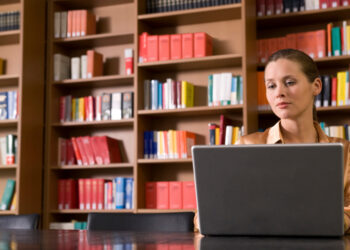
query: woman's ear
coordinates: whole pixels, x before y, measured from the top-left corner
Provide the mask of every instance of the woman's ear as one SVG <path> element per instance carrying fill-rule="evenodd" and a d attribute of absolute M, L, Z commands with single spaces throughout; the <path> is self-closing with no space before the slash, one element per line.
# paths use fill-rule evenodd
<path fill-rule="evenodd" d="M 322 82 L 320 77 L 317 77 L 312 84 L 313 86 L 313 95 L 316 96 L 321 93 L 322 89 Z"/>

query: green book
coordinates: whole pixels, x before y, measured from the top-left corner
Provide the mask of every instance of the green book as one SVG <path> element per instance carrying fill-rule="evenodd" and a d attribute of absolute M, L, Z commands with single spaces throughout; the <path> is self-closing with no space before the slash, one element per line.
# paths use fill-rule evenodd
<path fill-rule="evenodd" d="M 8 179 L 2 197 L 0 205 L 0 210 L 8 210 L 10 207 L 14 192 L 15 188 L 15 181 L 10 179 Z"/>
<path fill-rule="evenodd" d="M 209 75 L 208 78 L 208 106 L 213 106 L 213 75 Z"/>
<path fill-rule="evenodd" d="M 333 27 L 331 32 L 332 48 L 332 54 L 333 56 L 337 56 L 341 55 L 341 32 L 340 27 Z"/>

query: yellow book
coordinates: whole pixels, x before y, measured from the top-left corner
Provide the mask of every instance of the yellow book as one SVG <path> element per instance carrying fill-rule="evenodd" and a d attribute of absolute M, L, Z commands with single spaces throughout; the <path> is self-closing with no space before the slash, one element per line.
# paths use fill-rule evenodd
<path fill-rule="evenodd" d="M 337 75 L 337 106 L 340 106 L 345 105 L 346 101 L 346 72 L 338 72 Z"/>
<path fill-rule="evenodd" d="M 80 98 L 79 99 L 79 119 L 77 119 L 81 122 L 83 122 L 85 119 L 84 112 L 85 114 L 84 98 L 82 97 Z"/>
<path fill-rule="evenodd" d="M 194 99 L 194 85 L 186 81 L 182 81 L 181 84 L 181 107 L 184 108 L 189 107 L 193 107 Z"/>
<path fill-rule="evenodd" d="M 220 143 L 220 128 L 215 128 L 215 145 L 219 145 Z"/>
<path fill-rule="evenodd" d="M 232 144 L 235 144 L 239 137 L 239 128 L 240 127 L 236 126 L 234 127 L 233 128 L 233 133 L 232 140 Z"/>
<path fill-rule="evenodd" d="M 17 192 L 15 191 L 13 196 L 10 208 L 10 210 L 14 211 L 12 210 L 16 210 L 17 206 Z"/>
<path fill-rule="evenodd" d="M 158 159 L 162 159 L 166 158 L 163 156 L 165 155 L 164 146 L 163 131 L 158 131 L 157 134 L 157 143 L 158 141 L 157 149 L 157 153 Z"/>
<path fill-rule="evenodd" d="M 349 56 L 350 54 L 350 25 L 347 25 L 346 28 L 347 44 L 347 52 Z"/>
<path fill-rule="evenodd" d="M 72 121 L 76 121 L 76 98 L 72 98 L 72 112 L 71 119 Z"/>

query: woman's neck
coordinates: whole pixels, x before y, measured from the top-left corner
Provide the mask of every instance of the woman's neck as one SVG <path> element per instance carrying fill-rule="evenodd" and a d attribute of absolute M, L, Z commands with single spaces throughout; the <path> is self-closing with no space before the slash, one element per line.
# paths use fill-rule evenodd
<path fill-rule="evenodd" d="M 284 142 L 285 143 L 313 143 L 318 142 L 318 135 L 316 130 L 312 119 L 305 121 L 306 120 L 301 121 L 286 119 L 282 119 L 281 122 L 281 131 Z"/>

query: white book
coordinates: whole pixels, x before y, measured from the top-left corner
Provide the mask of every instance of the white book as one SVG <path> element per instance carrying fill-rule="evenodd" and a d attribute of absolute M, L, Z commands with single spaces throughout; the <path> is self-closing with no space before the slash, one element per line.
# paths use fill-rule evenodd
<path fill-rule="evenodd" d="M 213 74 L 213 106 L 220 106 L 220 86 L 221 78 L 221 74 Z"/>
<path fill-rule="evenodd" d="M 87 55 L 82 55 L 81 58 L 81 78 L 86 79 L 87 77 Z"/>
<path fill-rule="evenodd" d="M 80 72 L 81 68 L 80 63 L 80 57 L 74 57 L 72 58 L 71 59 L 71 79 L 75 80 L 80 79 Z"/>
<path fill-rule="evenodd" d="M 6 137 L 2 136 L 4 137 L 0 137 L 0 145 L 1 159 L 1 163 L 2 165 L 6 165 Z"/>
<path fill-rule="evenodd" d="M 9 91 L 8 94 L 8 118 L 11 119 L 16 119 L 17 117 L 17 91 Z"/>
<path fill-rule="evenodd" d="M 315 1 L 313 0 L 305 0 L 305 9 L 308 10 L 313 10 L 314 8 Z"/>
<path fill-rule="evenodd" d="M 225 105 L 229 105 L 231 102 L 231 91 L 232 73 L 227 72 L 229 73 L 221 73 L 221 78 L 222 84 L 221 86 L 223 90 L 222 104 Z"/>
<path fill-rule="evenodd" d="M 175 82 L 170 78 L 169 77 L 166 81 L 168 86 L 167 85 L 168 89 L 168 105 L 169 109 L 174 109 L 176 108 L 175 101 L 175 92 L 172 90 L 174 90 L 173 86 L 174 88 Z"/>
<path fill-rule="evenodd" d="M 74 223 L 72 222 L 51 222 L 49 226 L 49 229 L 52 230 L 74 230 Z"/>
<path fill-rule="evenodd" d="M 233 127 L 231 125 L 227 125 L 229 126 L 226 126 L 225 137 L 225 145 L 231 145 L 232 143 L 232 137 Z"/>
<path fill-rule="evenodd" d="M 122 93 L 120 92 L 114 92 L 116 93 L 112 93 L 111 110 L 111 120 L 118 120 L 122 119 Z"/>
<path fill-rule="evenodd" d="M 96 96 L 95 101 L 95 120 L 98 121 L 102 120 L 101 110 L 102 96 Z"/>
<path fill-rule="evenodd" d="M 69 12 L 65 11 L 60 12 L 61 16 L 60 17 L 60 26 L 61 38 L 66 38 L 67 36 L 67 13 Z"/>
<path fill-rule="evenodd" d="M 60 34 L 61 30 L 60 28 L 61 20 L 61 13 L 59 12 L 54 12 L 54 38 L 60 38 Z"/>
<path fill-rule="evenodd" d="M 61 67 L 60 63 L 61 59 L 59 58 L 63 55 L 59 54 L 54 54 L 54 81 L 59 81 L 60 79 L 60 67 Z"/>
<path fill-rule="evenodd" d="M 320 9 L 320 7 L 319 0 L 314 0 L 314 9 L 316 10 Z"/>

